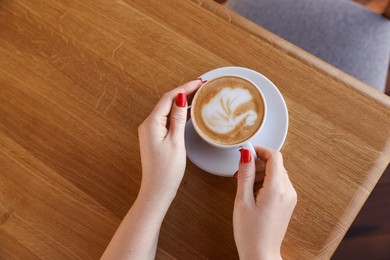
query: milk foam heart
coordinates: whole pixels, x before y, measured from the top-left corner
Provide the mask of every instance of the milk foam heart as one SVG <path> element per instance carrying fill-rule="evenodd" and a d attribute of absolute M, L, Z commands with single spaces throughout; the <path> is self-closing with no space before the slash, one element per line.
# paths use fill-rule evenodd
<path fill-rule="evenodd" d="M 205 104 L 202 110 L 202 116 L 207 127 L 213 131 L 220 134 L 225 134 L 230 132 L 241 124 L 244 126 L 252 126 L 255 124 L 258 117 L 254 109 L 249 109 L 240 113 L 238 113 L 240 107 L 241 107 L 254 98 L 248 90 L 238 86 L 237 88 L 226 87 L 221 89 L 207 104 Z"/>
<path fill-rule="evenodd" d="M 253 135 L 257 133 L 263 122 L 265 110 L 265 103 L 261 93 L 258 88 L 249 81 L 239 77 L 233 76 L 224 76 L 210 81 L 197 91 L 192 104 L 191 114 L 195 129 L 202 138 L 213 144 L 225 146 L 230 146 L 242 143 L 250 139 Z"/>

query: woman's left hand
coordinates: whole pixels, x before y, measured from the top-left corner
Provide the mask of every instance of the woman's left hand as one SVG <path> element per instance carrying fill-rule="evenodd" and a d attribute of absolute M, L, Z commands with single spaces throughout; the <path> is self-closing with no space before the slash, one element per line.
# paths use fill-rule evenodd
<path fill-rule="evenodd" d="M 186 154 L 184 142 L 184 132 L 187 115 L 187 106 L 186 97 L 200 87 L 202 81 L 196 80 L 185 84 L 164 94 L 152 112 L 138 129 L 141 155 L 142 171 L 142 179 L 140 191 L 136 200 L 120 225 L 103 255 L 101 259 L 155 259 L 157 243 L 162 221 L 176 193 L 184 174 L 186 162 Z"/>
<path fill-rule="evenodd" d="M 187 96 L 196 91 L 202 84 L 201 80 L 195 80 L 185 84 L 166 93 L 163 96 L 157 104 L 152 112 L 140 126 L 138 130 L 140 146 L 142 167 L 142 182 L 139 196 L 149 198 L 152 196 L 156 196 L 172 200 L 175 196 L 185 172 L 186 160 L 186 154 L 184 140 L 184 132 L 187 116 Z"/>

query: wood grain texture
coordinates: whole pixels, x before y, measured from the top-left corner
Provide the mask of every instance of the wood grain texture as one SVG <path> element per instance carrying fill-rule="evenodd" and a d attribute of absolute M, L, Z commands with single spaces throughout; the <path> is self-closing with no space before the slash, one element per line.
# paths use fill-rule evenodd
<path fill-rule="evenodd" d="M 359 3 L 365 6 L 375 12 L 381 14 L 385 14 L 386 17 L 386 8 L 389 8 L 390 4 L 390 1 L 388 0 L 352 0 Z"/>
<path fill-rule="evenodd" d="M 390 185 L 385 185 L 382 181 L 380 186 L 379 184 L 373 191 L 363 209 L 371 214 L 362 214 L 354 221 L 354 225 L 348 233 L 349 234 L 345 237 L 349 239 L 357 237 L 361 235 L 367 235 L 367 236 L 375 234 L 376 235 L 381 234 L 390 236 L 390 202 L 388 198 L 390 187 Z M 388 248 L 388 244 L 383 244 L 387 246 Z M 390 254 L 387 254 L 388 257 Z"/>
<path fill-rule="evenodd" d="M 282 253 L 285 259 L 327 259 L 332 254 L 390 160 L 390 99 L 360 82 L 321 62 L 301 50 L 211 1 L 149 0 L 122 0 L 111 2 L 100 0 L 11 1 L 0 0 L 0 258 L 95 259 L 99 257 L 137 195 L 141 178 L 141 172 L 137 133 L 138 126 L 150 112 L 163 93 L 212 69 L 228 65 L 244 66 L 259 71 L 274 82 L 286 99 L 290 115 L 289 133 L 282 151 L 292 181 L 298 192 L 299 200 L 283 245 Z M 184 180 L 162 226 L 157 255 L 157 259 L 238 259 L 232 231 L 232 210 L 236 186 L 235 179 L 212 176 L 188 162 Z"/>
<path fill-rule="evenodd" d="M 390 203 L 389 199 L 390 193 L 390 164 L 386 169 L 376 186 L 356 218 L 342 241 L 332 257 L 333 260 L 342 259 L 352 259 L 356 260 L 375 259 L 387 259 L 390 254 L 389 242 L 390 236 Z"/>
<path fill-rule="evenodd" d="M 376 234 L 369 236 L 365 236 L 353 238 L 343 241 L 343 249 L 341 252 L 337 251 L 332 258 L 332 260 L 357 259 L 356 260 L 374 259 L 377 260 L 388 260 L 390 253 L 390 249 L 388 245 L 390 244 L 390 234 L 388 233 L 386 234 Z"/>
<path fill-rule="evenodd" d="M 385 12 L 384 10 L 383 15 L 390 19 L 390 1 L 388 1 L 386 7 L 385 8 Z"/>

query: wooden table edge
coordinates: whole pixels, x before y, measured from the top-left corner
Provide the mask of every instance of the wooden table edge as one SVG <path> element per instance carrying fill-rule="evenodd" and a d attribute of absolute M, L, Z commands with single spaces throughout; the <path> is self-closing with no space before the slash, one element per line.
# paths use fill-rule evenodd
<path fill-rule="evenodd" d="M 211 0 L 190 0 L 194 3 L 211 12 L 231 24 L 240 28 L 254 36 L 268 43 L 298 60 L 320 72 L 327 75 L 336 81 L 356 91 L 362 95 L 370 98 L 378 104 L 386 108 L 390 108 L 390 97 L 359 80 L 300 48 L 247 19 L 221 5 Z M 355 195 L 346 210 L 350 212 L 339 219 L 339 225 L 349 228 L 352 224 L 354 219 L 362 208 L 390 161 L 390 138 L 388 138 L 386 143 L 383 148 L 382 152 L 371 172 L 364 183 L 365 189 L 361 188 L 357 190 Z M 335 243 L 339 244 L 344 236 L 347 230 L 333 237 L 335 238 L 326 245 L 318 256 L 321 257 L 331 256 L 334 252 L 337 246 L 333 247 Z M 355 216 L 351 220 L 351 214 Z M 373 182 L 371 178 L 375 178 Z"/>
<path fill-rule="evenodd" d="M 313 68 L 321 73 L 326 74 L 335 80 L 347 86 L 352 86 L 356 92 L 357 91 L 363 95 L 368 96 L 375 100 L 378 103 L 390 107 L 390 97 L 377 90 L 372 87 L 326 62 L 306 51 L 267 30 L 222 5 L 217 3 L 212 0 L 191 0 L 192 2 L 213 13 L 222 19 L 233 25 L 238 27 L 243 30 L 260 39 L 267 42 L 282 51 Z"/>
<path fill-rule="evenodd" d="M 275 47 L 315 69 L 321 73 L 326 73 L 335 80 L 347 86 L 353 87 L 353 90 L 357 91 L 363 95 L 369 97 L 374 101 L 379 104 L 390 109 L 390 97 L 348 74 L 302 49 L 265 29 L 245 18 L 221 5 L 211 0 L 190 0 L 193 2 L 232 24 L 261 39 L 269 43 Z M 382 156 L 379 157 L 377 161 L 377 167 L 374 168 L 384 169 L 378 178 L 378 180 L 390 162 L 390 136 L 382 151 Z"/>
<path fill-rule="evenodd" d="M 326 73 L 335 80 L 347 86 L 351 86 L 356 91 L 363 95 L 371 98 L 375 102 L 389 109 L 390 109 L 390 97 L 348 74 L 302 49 L 274 34 L 245 18 L 221 5 L 211 0 L 190 0 L 193 2 L 232 24 L 265 41 L 291 56 L 312 67 L 321 73 Z M 384 169 L 378 178 L 378 180 L 390 162 L 390 136 L 382 151 L 382 156 L 378 157 L 376 169 Z"/>

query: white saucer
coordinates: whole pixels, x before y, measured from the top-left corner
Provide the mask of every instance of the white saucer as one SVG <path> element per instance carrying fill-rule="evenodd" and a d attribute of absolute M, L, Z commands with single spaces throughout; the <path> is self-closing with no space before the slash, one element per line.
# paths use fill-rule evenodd
<path fill-rule="evenodd" d="M 274 150 L 280 150 L 286 138 L 288 129 L 288 112 L 285 100 L 275 85 L 263 75 L 253 70 L 241 67 L 223 67 L 208 72 L 200 76 L 203 80 L 210 80 L 214 78 L 226 75 L 235 76 L 241 76 L 250 80 L 257 85 L 261 90 L 267 103 L 267 119 L 261 131 L 250 140 L 254 146 L 258 145 L 270 148 Z M 196 132 L 190 119 L 186 124 L 185 135 L 185 144 L 187 152 L 187 157 L 196 165 L 203 170 L 216 175 L 229 177 L 234 175 L 238 168 L 238 164 L 240 156 L 239 149 L 222 149 L 214 147 L 203 140 Z"/>

